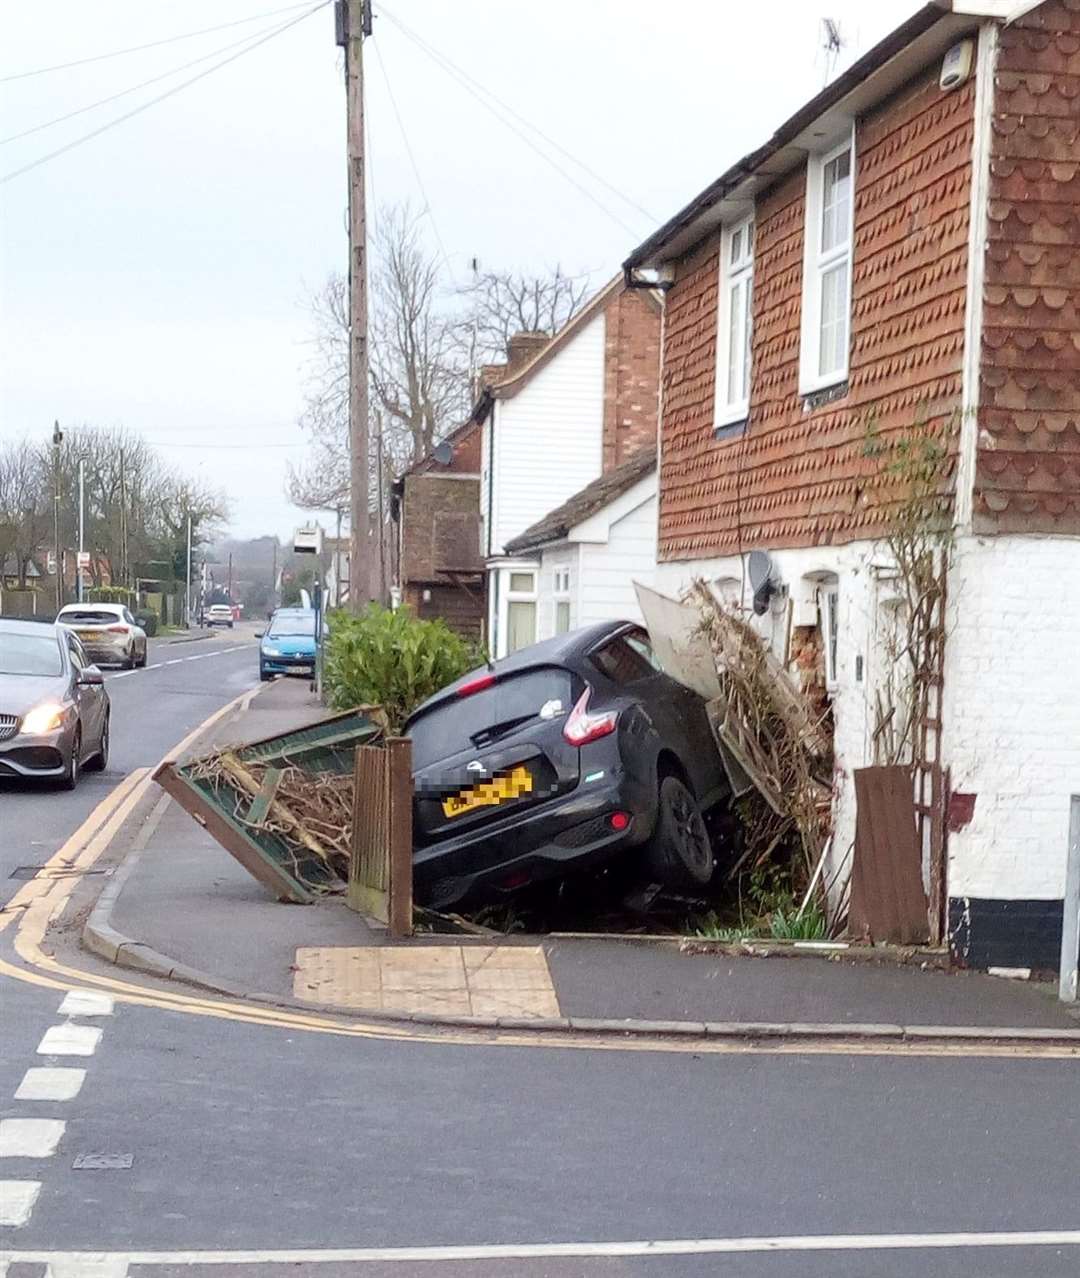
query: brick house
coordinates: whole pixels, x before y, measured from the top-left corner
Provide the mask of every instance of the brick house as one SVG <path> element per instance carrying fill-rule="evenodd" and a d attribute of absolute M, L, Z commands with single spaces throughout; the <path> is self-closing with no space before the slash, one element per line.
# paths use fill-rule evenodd
<path fill-rule="evenodd" d="M 1071 795 L 1080 794 L 1080 65 L 1080 0 L 939 0 L 924 6 L 642 244 L 624 264 L 627 282 L 666 287 L 661 396 L 657 586 L 671 595 L 700 575 L 734 604 L 748 607 L 747 554 L 769 552 L 773 601 L 756 623 L 777 653 L 828 698 L 834 718 L 837 763 L 834 856 L 842 863 L 855 835 L 852 770 L 880 760 L 879 706 L 897 670 L 889 640 L 903 621 L 897 562 L 885 540 L 900 496 L 877 456 L 917 432 L 944 444 L 936 481 L 953 530 L 938 690 L 919 758 L 949 790 L 931 803 L 940 839 L 938 863 L 925 851 L 933 930 L 946 931 L 955 953 L 971 964 L 1057 968 L 1061 945 Z"/>
<path fill-rule="evenodd" d="M 539 620 L 558 606 L 540 593 L 552 584 L 551 573 L 543 574 L 540 554 L 508 552 L 509 544 L 607 471 L 617 468 L 642 447 L 655 445 L 658 395 L 661 303 L 654 291 L 628 288 L 621 275 L 609 282 L 552 338 L 527 333 L 510 340 L 509 363 L 478 397 L 470 419 L 482 428 L 480 511 L 488 585 L 488 633 L 491 652 L 497 658 L 535 641 L 541 632 Z M 580 583 L 559 578 L 566 595 L 577 593 Z M 642 575 L 652 576 L 652 552 L 638 567 Z"/>
<path fill-rule="evenodd" d="M 419 618 L 442 618 L 459 633 L 478 640 L 482 637 L 485 613 L 484 565 L 480 553 L 480 426 L 470 421 L 451 433 L 436 450 L 411 467 L 395 482 L 391 512 L 397 524 L 398 587 L 401 599 Z"/>

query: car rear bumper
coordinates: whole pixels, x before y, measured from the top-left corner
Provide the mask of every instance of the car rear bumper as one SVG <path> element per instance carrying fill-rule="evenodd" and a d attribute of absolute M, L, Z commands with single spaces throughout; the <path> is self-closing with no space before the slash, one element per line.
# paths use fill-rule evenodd
<path fill-rule="evenodd" d="M 117 636 L 116 640 L 100 641 L 92 643 L 85 640 L 80 640 L 90 660 L 95 664 L 106 664 L 125 661 L 129 653 L 129 646 L 132 642 L 125 636 Z"/>
<path fill-rule="evenodd" d="M 581 782 L 572 792 L 494 824 L 418 848 L 414 854 L 414 892 L 419 903 L 442 909 L 490 897 L 539 881 L 586 869 L 641 844 L 651 834 L 656 818 L 655 788 L 646 788 L 624 774 L 601 782 Z M 609 818 L 618 811 L 631 818 L 625 830 L 612 829 Z"/>

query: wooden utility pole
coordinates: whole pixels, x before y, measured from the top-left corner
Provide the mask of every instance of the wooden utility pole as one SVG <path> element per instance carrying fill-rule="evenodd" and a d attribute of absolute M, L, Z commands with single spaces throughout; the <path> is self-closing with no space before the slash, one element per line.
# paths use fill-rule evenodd
<path fill-rule="evenodd" d="M 364 0 L 339 0 L 336 9 L 337 39 L 345 48 L 349 214 L 350 358 L 349 362 L 350 516 L 350 608 L 359 613 L 372 597 L 374 581 L 372 568 L 373 550 L 370 533 L 370 468 L 368 418 L 368 339 L 363 74 L 362 51 L 370 10 Z"/>
<path fill-rule="evenodd" d="M 53 447 L 53 534 L 56 577 L 56 591 L 55 596 L 57 613 L 63 606 L 64 599 L 63 564 L 60 530 L 61 523 L 60 518 L 61 495 L 60 488 L 60 451 L 63 435 L 56 420 L 52 439 Z"/>

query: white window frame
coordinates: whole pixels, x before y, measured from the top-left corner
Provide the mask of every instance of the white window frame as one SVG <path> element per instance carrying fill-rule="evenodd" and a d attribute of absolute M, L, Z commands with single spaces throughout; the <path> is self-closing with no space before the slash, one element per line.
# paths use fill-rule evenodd
<path fill-rule="evenodd" d="M 755 217 L 752 212 L 748 217 L 724 227 L 721 238 L 716 373 L 716 390 L 714 416 L 714 427 L 721 427 L 744 421 L 748 417 L 752 368 L 751 350 L 754 260 Z M 749 297 L 745 312 L 745 340 L 742 346 L 746 394 L 736 397 L 728 395 L 732 370 L 731 351 L 731 305 L 733 292 L 739 285 L 748 290 Z M 734 263 L 731 258 L 733 241 L 740 231 L 743 235 L 742 242 L 745 247 Z"/>
<path fill-rule="evenodd" d="M 819 596 L 826 690 L 835 691 L 838 685 L 839 646 L 840 640 L 839 611 L 839 582 L 834 580 L 821 584 Z M 835 646 L 831 640 L 835 633 Z"/>
<path fill-rule="evenodd" d="M 532 603 L 534 607 L 533 643 L 539 638 L 539 613 L 537 588 L 539 572 L 537 566 L 523 564 L 516 566 L 509 565 L 501 570 L 505 575 L 505 586 L 500 603 L 500 631 L 499 656 L 509 655 L 510 613 L 510 605 L 514 603 Z M 511 588 L 512 575 L 527 574 L 532 577 L 532 587 L 526 591 Z"/>
<path fill-rule="evenodd" d="M 855 193 L 857 176 L 854 123 L 849 132 L 830 149 L 810 156 L 808 161 L 806 191 L 806 214 L 804 222 L 804 262 L 801 319 L 799 393 L 805 395 L 843 383 L 849 376 L 852 333 L 852 289 Z M 847 266 L 847 292 L 846 296 L 847 338 L 842 366 L 824 373 L 819 371 L 821 350 L 822 281 L 825 274 L 844 261 Z M 848 234 L 845 242 L 826 251 L 821 250 L 822 223 L 825 167 L 846 151 L 850 151 L 850 194 L 848 214 Z"/>
<path fill-rule="evenodd" d="M 571 598 L 571 572 L 568 566 L 554 568 L 553 575 L 552 635 L 557 635 L 568 632 L 572 628 L 573 620 Z M 568 623 L 566 632 L 560 632 L 558 628 L 558 619 L 559 607 L 562 603 L 566 605 Z"/>

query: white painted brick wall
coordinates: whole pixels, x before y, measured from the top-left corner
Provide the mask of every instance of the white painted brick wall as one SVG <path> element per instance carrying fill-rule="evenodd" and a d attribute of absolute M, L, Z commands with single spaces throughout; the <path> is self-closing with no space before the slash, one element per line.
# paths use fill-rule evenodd
<path fill-rule="evenodd" d="M 971 825 L 949 836 L 949 895 L 1005 899 L 1056 899 L 1064 893 L 1070 794 L 1080 794 L 1080 539 L 1039 537 L 968 538 L 959 542 L 950 580 L 950 614 L 946 656 L 944 757 L 952 768 L 952 789 L 977 795 Z"/>

